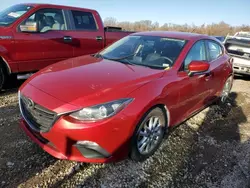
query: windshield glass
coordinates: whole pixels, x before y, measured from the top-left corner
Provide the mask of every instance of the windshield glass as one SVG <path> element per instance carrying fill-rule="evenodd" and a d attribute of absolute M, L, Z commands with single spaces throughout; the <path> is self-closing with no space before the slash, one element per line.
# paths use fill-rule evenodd
<path fill-rule="evenodd" d="M 146 66 L 153 68 L 164 69 L 171 68 L 174 64 L 179 55 L 183 48 L 186 43 L 186 40 L 155 36 L 128 36 L 116 42 L 107 48 L 103 50 L 100 54 L 103 58 L 119 61 L 125 63 Z"/>
<path fill-rule="evenodd" d="M 15 22 L 15 21 L 31 9 L 33 7 L 26 5 L 16 5 L 12 6 L 0 12 L 0 26 L 8 26 Z"/>

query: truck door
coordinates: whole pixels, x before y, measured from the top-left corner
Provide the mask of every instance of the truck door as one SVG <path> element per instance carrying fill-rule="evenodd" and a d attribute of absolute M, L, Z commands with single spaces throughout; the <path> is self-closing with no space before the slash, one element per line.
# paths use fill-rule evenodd
<path fill-rule="evenodd" d="M 68 33 L 71 38 L 72 36 L 73 46 L 73 54 L 75 57 L 78 56 L 96 53 L 97 52 L 104 48 L 104 40 L 105 42 L 104 30 L 99 14 L 96 12 L 85 11 L 71 10 L 69 14 L 71 18 L 72 27 L 72 31 Z"/>
<path fill-rule="evenodd" d="M 57 62 L 61 60 L 67 59 L 73 57 L 73 49 L 72 42 L 68 36 L 68 26 L 65 17 L 64 11 L 60 9 L 48 8 L 37 10 L 34 14 L 33 14 L 27 19 L 23 21 L 14 34 L 15 36 L 15 59 L 18 63 L 19 69 L 20 72 L 33 71 L 39 70 L 49 65 Z M 21 31 L 21 27 L 29 24 L 36 24 L 36 32 L 26 31 Z"/>

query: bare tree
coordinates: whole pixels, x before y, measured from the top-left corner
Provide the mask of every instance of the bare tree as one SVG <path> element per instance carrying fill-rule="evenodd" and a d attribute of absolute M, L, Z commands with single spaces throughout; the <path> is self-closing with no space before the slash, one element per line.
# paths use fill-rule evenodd
<path fill-rule="evenodd" d="M 205 23 L 200 26 L 197 26 L 193 24 L 189 25 L 190 24 L 185 24 L 181 25 L 181 24 L 170 23 L 166 23 L 161 26 L 160 26 L 158 22 L 153 22 L 150 20 L 144 20 L 133 22 L 126 21 L 124 22 L 120 22 L 116 20 L 116 19 L 112 17 L 107 17 L 104 21 L 105 26 L 117 26 L 121 27 L 125 30 L 132 31 L 145 31 L 158 30 L 173 31 L 192 32 L 204 34 L 213 35 L 225 36 L 228 34 L 233 34 L 238 31 L 250 31 L 250 25 L 235 26 L 231 26 L 228 24 L 222 21 L 218 23 L 205 24 Z"/>
<path fill-rule="evenodd" d="M 111 17 L 107 17 L 106 19 L 105 17 L 104 24 L 106 26 L 116 26 L 117 24 L 117 20 L 115 18 Z"/>

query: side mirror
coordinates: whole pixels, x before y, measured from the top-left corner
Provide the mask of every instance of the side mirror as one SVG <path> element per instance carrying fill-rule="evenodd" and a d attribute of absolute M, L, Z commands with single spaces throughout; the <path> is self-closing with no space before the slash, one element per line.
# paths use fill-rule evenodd
<path fill-rule="evenodd" d="M 207 71 L 209 70 L 210 64 L 208 62 L 204 61 L 193 61 L 189 64 L 188 68 L 189 72 L 188 75 L 191 76 L 195 75 L 196 74 L 203 74 Z"/>
<path fill-rule="evenodd" d="M 37 23 L 35 22 L 26 22 L 25 25 L 20 25 L 20 28 L 21 32 L 26 32 L 33 33 L 38 32 L 38 30 Z"/>

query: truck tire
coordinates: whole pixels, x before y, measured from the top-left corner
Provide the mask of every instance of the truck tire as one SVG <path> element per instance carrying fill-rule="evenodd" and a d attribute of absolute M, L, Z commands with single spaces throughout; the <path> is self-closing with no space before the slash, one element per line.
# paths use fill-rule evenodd
<path fill-rule="evenodd" d="M 4 67 L 1 63 L 0 66 L 0 92 L 3 87 L 6 81 L 6 75 Z"/>

